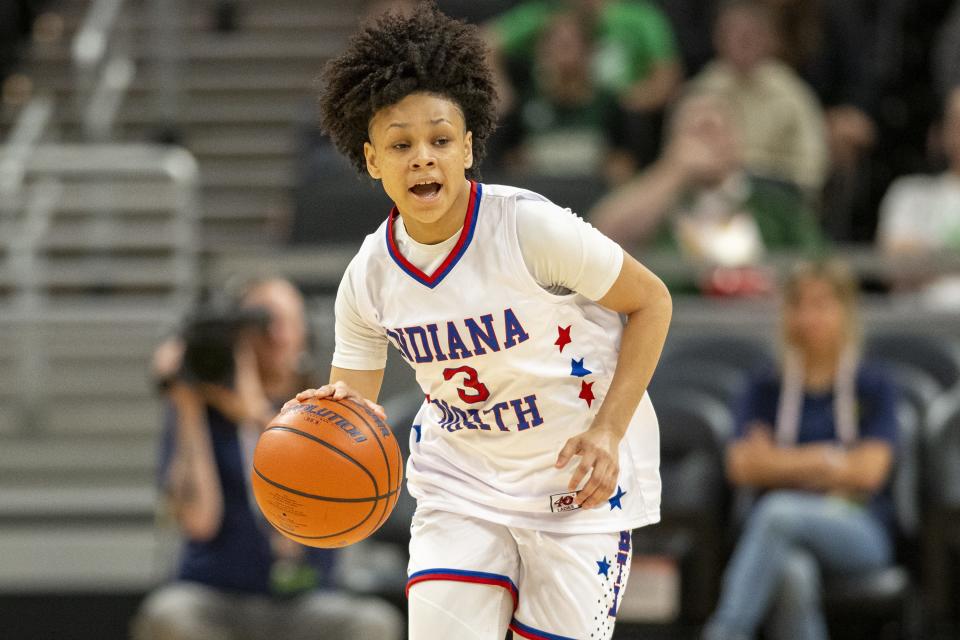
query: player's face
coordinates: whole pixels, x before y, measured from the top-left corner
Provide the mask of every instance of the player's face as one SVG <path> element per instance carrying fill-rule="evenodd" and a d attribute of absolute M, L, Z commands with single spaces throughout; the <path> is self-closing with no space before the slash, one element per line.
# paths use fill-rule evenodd
<path fill-rule="evenodd" d="M 378 111 L 372 119 L 369 128 L 370 141 L 364 147 L 368 170 L 372 177 L 381 181 L 386 192 L 398 208 L 408 232 L 415 240 L 425 243 L 438 243 L 454 235 L 463 224 L 470 191 L 464 172 L 473 164 L 471 132 L 466 131 L 464 117 L 459 107 L 452 101 L 432 94 L 414 93 L 395 104 Z"/>

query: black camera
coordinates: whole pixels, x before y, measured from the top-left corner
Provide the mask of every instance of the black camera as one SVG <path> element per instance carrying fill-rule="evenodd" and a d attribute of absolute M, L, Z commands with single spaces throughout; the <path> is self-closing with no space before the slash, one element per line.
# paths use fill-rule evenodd
<path fill-rule="evenodd" d="M 235 368 L 234 347 L 241 333 L 246 330 L 266 332 L 271 319 L 268 309 L 260 307 L 242 307 L 234 303 L 221 303 L 205 302 L 193 309 L 184 319 L 181 334 L 185 347 L 180 375 L 187 381 L 215 384 L 232 387 L 234 382 Z"/>

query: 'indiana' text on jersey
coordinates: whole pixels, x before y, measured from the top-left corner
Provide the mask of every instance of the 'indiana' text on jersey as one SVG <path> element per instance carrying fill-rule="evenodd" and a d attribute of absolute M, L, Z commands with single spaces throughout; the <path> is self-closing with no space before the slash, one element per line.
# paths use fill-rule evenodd
<path fill-rule="evenodd" d="M 493 352 L 511 348 L 529 339 L 528 335 L 514 311 L 508 308 L 499 314 L 496 323 L 492 313 L 482 315 L 478 318 L 467 318 L 458 323 L 449 320 L 444 327 L 434 323 L 423 326 L 413 326 L 386 330 L 387 334 L 406 360 L 417 363 L 442 362 L 448 360 L 457 360 L 486 354 L 488 349 Z M 468 336 L 472 350 L 462 336 Z"/>

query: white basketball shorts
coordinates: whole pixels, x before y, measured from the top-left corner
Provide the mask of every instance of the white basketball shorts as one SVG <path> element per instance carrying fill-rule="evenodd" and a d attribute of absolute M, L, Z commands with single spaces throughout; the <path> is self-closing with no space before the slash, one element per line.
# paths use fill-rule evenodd
<path fill-rule="evenodd" d="M 488 584 L 507 590 L 512 595 L 514 612 L 509 626 L 519 638 L 542 640 L 607 640 L 612 637 L 618 605 L 627 582 L 632 551 L 630 531 L 595 534 L 560 534 L 506 526 L 459 514 L 430 509 L 418 509 L 413 519 L 407 592 L 423 581 L 444 581 Z M 463 602 L 465 619 L 478 603 Z"/>

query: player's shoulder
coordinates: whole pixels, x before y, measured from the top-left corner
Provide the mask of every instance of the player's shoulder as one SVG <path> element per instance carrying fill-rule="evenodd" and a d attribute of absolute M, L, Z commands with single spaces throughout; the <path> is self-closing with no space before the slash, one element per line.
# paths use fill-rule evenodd
<path fill-rule="evenodd" d="M 497 184 L 482 184 L 483 199 L 490 204 L 496 204 L 505 205 L 504 209 L 508 207 L 521 216 L 532 215 L 555 214 L 559 212 L 569 211 L 551 201 L 550 199 L 536 192 L 517 187 Z"/>
<path fill-rule="evenodd" d="M 376 263 L 379 258 L 388 256 L 387 243 L 387 220 L 384 220 L 376 230 L 366 236 L 362 242 L 359 248 L 350 261 L 346 269 L 346 274 L 351 275 L 364 270 L 368 266 Z"/>
<path fill-rule="evenodd" d="M 389 222 L 389 218 L 385 218 L 375 230 L 365 236 L 358 254 L 361 253 L 381 250 L 385 250 L 386 246 L 387 232 Z"/>

